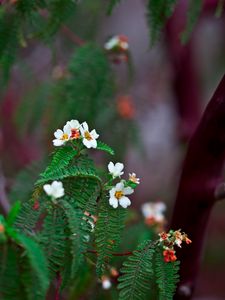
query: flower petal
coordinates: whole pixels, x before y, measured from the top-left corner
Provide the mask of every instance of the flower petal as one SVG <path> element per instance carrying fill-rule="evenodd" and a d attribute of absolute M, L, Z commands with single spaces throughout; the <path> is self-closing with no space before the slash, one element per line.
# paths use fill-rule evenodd
<path fill-rule="evenodd" d="M 109 172 L 112 173 L 114 172 L 114 166 L 113 162 L 109 162 L 108 167 Z"/>
<path fill-rule="evenodd" d="M 131 202 L 129 198 L 124 196 L 119 199 L 119 204 L 124 208 L 126 208 L 131 205 Z"/>
<path fill-rule="evenodd" d="M 129 195 L 133 193 L 135 191 L 130 187 L 125 187 L 123 190 L 123 191 L 125 195 Z"/>
<path fill-rule="evenodd" d="M 109 203 L 113 208 L 117 208 L 118 206 L 118 200 L 114 197 L 110 197 L 109 199 Z"/>
<path fill-rule="evenodd" d="M 69 123 L 69 124 L 72 129 L 78 129 L 80 126 L 80 124 L 78 120 L 72 120 L 67 122 Z"/>
<path fill-rule="evenodd" d="M 85 131 L 89 131 L 89 128 L 87 122 L 83 122 L 82 125 L 81 125 L 84 130 Z"/>
<path fill-rule="evenodd" d="M 64 133 L 68 135 L 69 137 L 71 133 L 71 127 L 69 123 L 67 123 L 63 128 Z"/>
<path fill-rule="evenodd" d="M 56 139 L 60 139 L 63 135 L 63 131 L 61 129 L 57 129 L 54 133 L 54 135 Z"/>
<path fill-rule="evenodd" d="M 54 139 L 53 141 L 53 145 L 56 146 L 62 146 L 65 142 L 65 141 L 58 139 Z"/>
<path fill-rule="evenodd" d="M 99 137 L 99 133 L 98 135 L 95 129 L 90 132 L 90 133 L 93 138 L 93 139 L 97 139 Z"/>
<path fill-rule="evenodd" d="M 52 186 L 49 184 L 45 184 L 43 187 L 43 188 L 47 195 L 51 196 L 52 194 L 52 190 L 53 192 Z"/>
<path fill-rule="evenodd" d="M 122 191 L 124 188 L 124 184 L 121 180 L 121 182 L 117 183 L 115 187 L 116 191 Z"/>
<path fill-rule="evenodd" d="M 92 147 L 91 142 L 91 141 L 86 140 L 88 139 L 83 139 L 83 144 L 89 149 Z"/>
<path fill-rule="evenodd" d="M 115 165 L 115 167 L 119 173 L 120 172 L 124 169 L 124 164 L 119 162 L 118 161 Z M 121 173 L 121 175 L 122 175 L 122 174 Z"/>
<path fill-rule="evenodd" d="M 94 139 L 90 141 L 91 146 L 92 148 L 96 148 L 97 146 L 97 141 Z"/>

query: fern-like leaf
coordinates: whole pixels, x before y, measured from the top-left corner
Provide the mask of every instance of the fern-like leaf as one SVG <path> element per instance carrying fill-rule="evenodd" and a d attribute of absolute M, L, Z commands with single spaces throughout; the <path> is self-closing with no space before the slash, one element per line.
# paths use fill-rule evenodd
<path fill-rule="evenodd" d="M 110 206 L 106 197 L 101 199 L 101 200 L 96 228 L 96 246 L 98 254 L 97 260 L 96 271 L 98 276 L 101 277 L 105 270 L 106 266 L 109 262 L 112 256 L 112 252 L 116 250 L 121 238 L 121 236 L 124 226 L 126 211 L 123 207 L 119 207 L 116 209 Z"/>
<path fill-rule="evenodd" d="M 109 15 L 111 15 L 113 10 L 115 7 L 115 6 L 119 4 L 120 0 L 110 0 L 110 2 L 108 6 L 107 13 Z"/>
<path fill-rule="evenodd" d="M 65 216 L 67 220 L 69 231 L 69 238 L 71 242 L 70 251 L 71 258 L 70 265 L 70 275 L 71 279 L 74 279 L 75 275 L 76 275 L 79 268 L 83 262 L 83 254 L 85 251 L 87 247 L 87 241 L 89 237 L 90 231 L 90 227 L 84 217 L 84 214 L 78 209 L 75 210 L 68 202 L 69 201 L 61 200 L 59 204 L 65 212 Z"/>
<path fill-rule="evenodd" d="M 63 180 L 63 179 L 72 177 L 87 178 L 95 179 L 96 181 L 101 182 L 101 180 L 97 174 L 92 170 L 94 169 L 86 169 L 79 167 L 75 166 L 71 166 L 67 168 L 57 169 L 53 170 L 52 172 L 41 174 L 42 178 L 37 181 L 36 185 L 41 185 L 47 182 L 55 180 Z"/>
<path fill-rule="evenodd" d="M 145 299 L 146 292 L 150 289 L 150 282 L 153 276 L 152 262 L 154 251 L 154 244 L 150 241 L 146 241 L 140 245 L 136 251 L 134 251 L 133 255 L 128 258 L 124 263 L 122 269 L 121 268 L 122 275 L 119 279 L 119 284 L 118 288 L 121 290 L 119 296 L 119 300 L 141 300 Z"/>
<path fill-rule="evenodd" d="M 57 272 L 61 272 L 63 270 L 65 261 L 66 253 L 66 233 L 65 235 L 66 222 L 63 211 L 59 208 L 51 208 L 44 220 L 43 228 L 41 232 L 40 239 L 45 253 L 47 258 L 51 278 L 54 278 Z"/>
<path fill-rule="evenodd" d="M 155 258 L 156 261 L 155 266 L 156 280 L 159 290 L 159 300 L 172 300 L 176 289 L 176 286 L 179 280 L 179 276 L 178 274 L 180 261 L 170 262 L 168 263 L 163 261 L 162 249 L 156 251 Z"/>
<path fill-rule="evenodd" d="M 41 174 L 42 177 L 44 177 L 48 174 L 52 172 L 55 172 L 55 170 L 59 170 L 66 167 L 74 157 L 75 156 L 77 155 L 77 151 L 70 146 L 65 146 L 57 149 L 52 156 L 52 158 L 51 162 L 46 169 L 44 173 Z"/>
<path fill-rule="evenodd" d="M 183 33 L 182 34 L 181 39 L 182 43 L 186 43 L 190 38 L 192 32 L 196 24 L 202 8 L 203 4 L 203 0 L 189 0 L 189 4 L 187 17 L 187 21 L 185 29 Z"/>
<path fill-rule="evenodd" d="M 148 0 L 147 11 L 148 22 L 150 30 L 150 35 L 151 43 L 154 44 L 158 39 L 162 29 L 165 25 L 165 24 L 169 17 L 173 14 L 177 0 Z"/>
<path fill-rule="evenodd" d="M 18 234 L 17 239 L 22 246 L 25 250 L 25 253 L 23 253 L 28 264 L 26 268 L 26 272 L 23 272 L 27 275 L 23 275 L 25 289 L 26 289 L 29 300 L 41 300 L 45 298 L 49 283 L 47 264 L 44 254 L 39 246 L 31 239 L 23 235 Z"/>
<path fill-rule="evenodd" d="M 98 141 L 97 144 L 97 149 L 100 150 L 104 151 L 112 155 L 114 155 L 114 151 L 111 147 L 104 143 L 100 141 Z"/>

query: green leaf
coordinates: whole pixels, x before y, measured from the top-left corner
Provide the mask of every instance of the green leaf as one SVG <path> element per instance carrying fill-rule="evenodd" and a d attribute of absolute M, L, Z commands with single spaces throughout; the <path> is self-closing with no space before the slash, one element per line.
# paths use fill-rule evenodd
<path fill-rule="evenodd" d="M 133 252 L 133 255 L 129 256 L 127 260 L 123 264 L 121 271 L 123 275 L 118 278 L 119 282 L 118 288 L 121 290 L 119 296 L 119 300 L 141 300 L 145 299 L 146 292 L 150 289 L 150 284 L 153 277 L 153 271 L 152 262 L 154 251 L 154 244 L 150 241 L 146 241 L 138 246 L 137 250 Z"/>
<path fill-rule="evenodd" d="M 111 15 L 113 10 L 115 7 L 115 6 L 119 4 L 120 0 L 110 0 L 110 2 L 108 6 L 107 13 L 109 15 Z"/>
<path fill-rule="evenodd" d="M 71 258 L 69 266 L 70 268 L 70 280 L 74 279 L 80 267 L 84 261 L 83 253 L 87 250 L 87 240 L 89 236 L 91 228 L 87 221 L 87 218 L 80 209 L 74 209 L 66 200 L 60 200 L 59 204 L 65 212 L 65 216 L 67 220 L 69 231 L 69 238 L 71 242 L 70 250 Z"/>
<path fill-rule="evenodd" d="M 8 226 L 12 226 L 14 223 L 18 215 L 21 208 L 21 204 L 18 200 L 17 202 L 15 202 L 10 211 L 6 219 L 7 224 Z"/>
<path fill-rule="evenodd" d="M 182 43 L 187 43 L 187 42 L 190 38 L 192 32 L 197 22 L 201 11 L 203 6 L 203 0 L 189 0 L 189 5 L 188 9 L 187 20 L 184 32 L 182 33 L 181 38 Z"/>
<path fill-rule="evenodd" d="M 98 141 L 97 144 L 97 149 L 100 150 L 104 151 L 112 155 L 113 155 L 115 154 L 113 149 L 111 147 L 104 143 L 100 141 Z"/>
<path fill-rule="evenodd" d="M 150 30 L 150 37 L 152 45 L 156 44 L 155 43 L 158 39 L 161 32 L 161 31 L 165 25 L 167 20 L 171 17 L 174 11 L 177 0 L 148 0 L 147 10 L 147 14 L 148 22 Z"/>
<path fill-rule="evenodd" d="M 37 181 L 36 185 L 41 185 L 46 183 L 50 181 L 58 180 L 62 180 L 66 178 L 74 177 L 85 178 L 89 178 L 94 179 L 99 182 L 101 182 L 101 180 L 100 178 L 93 169 L 85 169 L 81 167 L 75 166 L 71 166 L 67 168 L 58 169 L 54 169 L 52 172 L 41 174 L 42 178 Z"/>
<path fill-rule="evenodd" d="M 97 259 L 96 271 L 98 276 L 101 277 L 104 272 L 105 272 L 106 266 L 109 262 L 112 256 L 112 252 L 116 250 L 120 242 L 122 233 L 125 223 L 126 209 L 119 207 L 115 209 L 109 205 L 108 199 L 105 195 L 101 200 L 99 210 L 98 218 L 96 226 L 96 232 L 95 230 L 96 239 L 95 241 L 98 254 Z"/>
<path fill-rule="evenodd" d="M 179 281 L 179 266 L 180 262 L 179 261 L 171 262 L 168 263 L 164 261 L 162 253 L 163 249 L 158 249 L 155 254 L 156 258 L 155 270 L 156 276 L 156 282 L 158 286 L 159 290 L 159 300 L 173 300 L 174 292 L 175 294 L 177 284 Z"/>
<path fill-rule="evenodd" d="M 26 237 L 25 235 L 19 234 L 17 237 L 17 239 L 22 246 L 25 250 L 25 254 L 28 260 L 29 266 L 29 271 L 33 271 L 35 275 L 35 282 L 30 282 L 29 287 L 28 285 L 27 290 L 29 290 L 30 297 L 28 298 L 31 300 L 40 299 L 40 300 L 45 298 L 46 297 L 46 293 L 49 286 L 49 279 L 48 275 L 47 262 L 43 252 L 39 246 L 35 241 L 30 238 Z M 36 292 L 35 289 L 35 285 L 36 287 Z M 25 283 L 26 285 L 26 280 Z"/>

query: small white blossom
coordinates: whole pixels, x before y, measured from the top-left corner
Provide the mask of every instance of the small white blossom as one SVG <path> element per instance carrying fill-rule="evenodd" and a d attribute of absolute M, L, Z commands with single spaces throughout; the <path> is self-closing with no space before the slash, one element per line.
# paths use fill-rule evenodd
<path fill-rule="evenodd" d="M 136 184 L 140 184 L 140 178 L 137 178 L 135 173 L 129 173 L 129 181 L 130 181 Z"/>
<path fill-rule="evenodd" d="M 123 35 L 117 35 L 115 36 L 114 36 L 105 43 L 104 48 L 107 50 L 111 50 L 117 47 L 118 47 L 125 51 L 128 50 L 129 46 L 127 37 Z"/>
<path fill-rule="evenodd" d="M 110 289 L 112 285 L 110 279 L 108 277 L 104 276 L 102 278 L 102 288 L 106 290 Z"/>
<path fill-rule="evenodd" d="M 164 213 L 166 209 L 166 205 L 162 202 L 158 202 L 154 203 L 153 202 L 150 202 L 143 204 L 141 208 L 143 216 L 147 219 L 151 218 L 155 220 L 157 222 L 161 222 L 165 219 L 164 214 Z"/>
<path fill-rule="evenodd" d="M 95 129 L 90 132 L 89 129 L 88 124 L 85 122 L 81 124 L 80 131 L 83 138 L 83 144 L 88 148 L 96 148 L 97 146 L 97 142 L 96 140 L 99 136 L 96 131 Z"/>
<path fill-rule="evenodd" d="M 66 142 L 69 140 L 71 132 L 71 128 L 69 124 L 66 124 L 63 128 L 63 130 L 59 129 L 56 130 L 54 134 L 54 135 L 56 139 L 53 140 L 53 145 L 56 146 L 61 146 Z"/>
<path fill-rule="evenodd" d="M 112 188 L 109 192 L 110 197 L 109 199 L 109 203 L 113 208 L 117 208 L 119 204 L 124 208 L 127 208 L 131 203 L 130 199 L 127 197 L 125 196 L 131 194 L 135 191 L 130 187 L 124 187 L 124 183 L 122 182 L 118 182 L 115 187 Z"/>
<path fill-rule="evenodd" d="M 118 162 L 115 164 L 112 162 L 111 161 L 108 165 L 108 168 L 109 172 L 113 177 L 114 178 L 119 177 L 125 173 L 121 171 L 124 169 L 124 164 Z"/>
<path fill-rule="evenodd" d="M 43 187 L 43 188 L 47 195 L 48 195 L 54 198 L 54 199 L 59 198 L 65 195 L 64 190 L 62 182 L 58 181 L 54 181 L 50 184 L 45 184 Z"/>
<path fill-rule="evenodd" d="M 69 138 L 72 139 L 76 139 L 80 137 L 80 132 L 79 127 L 80 129 L 80 124 L 78 120 L 70 120 L 72 121 L 67 121 L 66 125 L 70 127 L 70 131 Z"/>

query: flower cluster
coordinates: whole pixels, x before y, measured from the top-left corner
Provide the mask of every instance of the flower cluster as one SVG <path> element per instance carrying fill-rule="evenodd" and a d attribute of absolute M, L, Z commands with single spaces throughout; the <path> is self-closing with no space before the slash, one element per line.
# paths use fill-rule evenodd
<path fill-rule="evenodd" d="M 114 63 L 119 63 L 123 61 L 127 62 L 129 57 L 128 54 L 129 47 L 128 40 L 127 36 L 123 35 L 116 35 L 112 37 L 105 43 L 104 47 L 107 52 L 108 52 Z"/>
<path fill-rule="evenodd" d="M 177 231 L 170 230 L 168 233 L 164 232 L 160 233 L 159 236 L 159 242 L 163 247 L 163 251 L 164 261 L 167 262 L 173 262 L 177 260 L 176 253 L 177 252 L 174 249 L 175 244 L 176 246 L 181 247 L 182 242 L 186 242 L 184 243 L 189 244 L 192 242 L 188 237 L 187 234 L 181 232 L 180 230 L 175 230 Z"/>
<path fill-rule="evenodd" d="M 116 278 L 118 278 L 119 274 L 119 273 L 113 266 L 110 270 L 110 274 L 108 275 L 103 275 L 101 278 L 102 288 L 105 290 L 107 290 L 111 288 L 112 287 L 112 283 L 111 279 Z"/>
<path fill-rule="evenodd" d="M 158 226 L 162 226 L 165 222 L 165 218 L 164 214 L 166 209 L 166 204 L 160 201 L 159 201 L 157 202 L 148 202 L 143 204 L 141 208 L 142 213 L 145 219 L 145 223 L 150 226 L 156 225 Z"/>
<path fill-rule="evenodd" d="M 128 40 L 127 36 L 123 35 L 116 35 L 112 37 L 105 43 L 104 48 L 107 50 L 114 50 L 127 51 L 129 47 Z"/>
<path fill-rule="evenodd" d="M 56 146 L 60 146 L 64 145 L 67 141 L 77 139 L 82 139 L 83 144 L 88 148 L 96 148 L 97 146 L 97 141 L 96 141 L 99 136 L 96 131 L 95 129 L 91 131 L 89 129 L 89 125 L 85 122 L 84 121 L 81 125 L 78 120 L 71 120 L 66 123 L 66 125 L 64 125 L 63 129 L 57 129 L 54 134 L 55 138 L 53 141 L 53 145 Z"/>
<path fill-rule="evenodd" d="M 123 208 L 126 208 L 131 205 L 131 202 L 127 195 L 131 195 L 134 191 L 134 188 L 140 183 L 140 179 L 136 177 L 136 173 L 131 173 L 133 174 L 129 174 L 129 179 L 128 181 L 124 180 L 123 179 L 110 189 L 109 194 L 109 203 L 113 208 L 117 208 L 120 204 Z M 113 164 L 115 163 L 111 162 L 108 165 L 108 169 L 112 179 L 119 178 L 124 174 L 123 169 L 124 169 L 124 165 L 123 164 L 118 162 L 119 163 Z"/>

